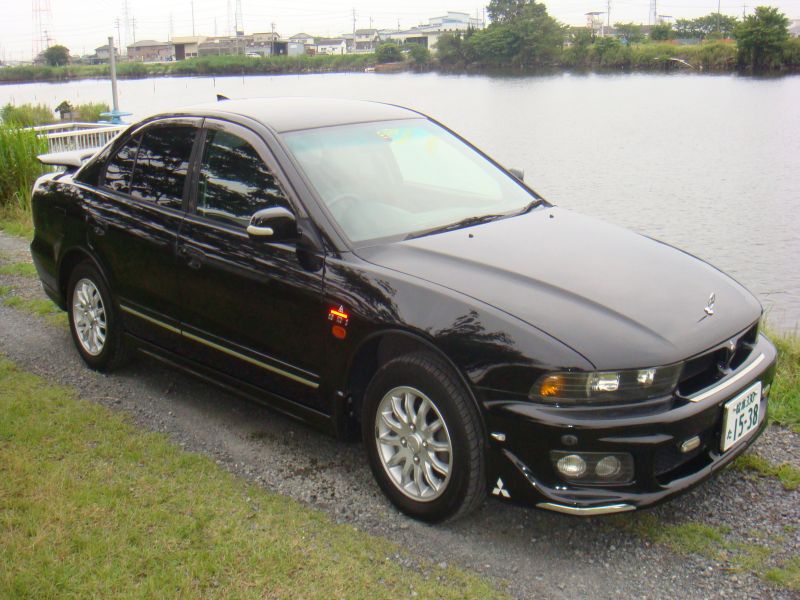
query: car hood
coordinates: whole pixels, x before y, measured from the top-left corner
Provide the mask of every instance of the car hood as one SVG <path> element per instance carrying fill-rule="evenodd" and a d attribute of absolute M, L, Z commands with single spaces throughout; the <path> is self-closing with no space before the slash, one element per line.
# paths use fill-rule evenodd
<path fill-rule="evenodd" d="M 554 207 L 543 207 L 526 214 L 467 228 L 394 243 L 359 249 L 358 253 L 364 260 L 455 290 L 505 312 L 545 332 L 574 349 L 601 370 L 655 366 L 683 360 L 735 335 L 756 321 L 762 312 L 759 301 L 743 286 L 714 267 L 678 249 L 614 225 Z M 704 310 L 712 293 L 715 300 L 711 317 Z"/>

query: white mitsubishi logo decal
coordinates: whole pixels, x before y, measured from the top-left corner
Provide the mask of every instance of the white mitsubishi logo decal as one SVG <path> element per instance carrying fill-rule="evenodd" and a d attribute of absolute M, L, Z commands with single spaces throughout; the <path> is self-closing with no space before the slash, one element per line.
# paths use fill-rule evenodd
<path fill-rule="evenodd" d="M 491 493 L 496 496 L 500 496 L 504 498 L 510 498 L 509 492 L 504 488 L 504 484 L 501 478 L 498 478 L 496 486 Z"/>

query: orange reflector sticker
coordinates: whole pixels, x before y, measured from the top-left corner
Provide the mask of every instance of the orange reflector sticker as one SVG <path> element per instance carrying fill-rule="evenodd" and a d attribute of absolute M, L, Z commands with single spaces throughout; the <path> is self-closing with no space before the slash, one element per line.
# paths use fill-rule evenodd
<path fill-rule="evenodd" d="M 345 328 L 340 325 L 334 325 L 331 330 L 334 337 L 338 339 L 342 340 L 346 338 L 347 332 Z"/>

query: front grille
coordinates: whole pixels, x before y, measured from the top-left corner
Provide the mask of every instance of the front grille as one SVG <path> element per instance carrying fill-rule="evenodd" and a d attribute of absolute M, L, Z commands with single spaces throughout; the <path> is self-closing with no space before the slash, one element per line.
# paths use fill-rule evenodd
<path fill-rule="evenodd" d="M 686 362 L 680 377 L 678 387 L 679 394 L 685 397 L 692 395 L 712 386 L 743 364 L 751 353 L 757 341 L 758 329 L 758 322 L 744 332 L 726 341 L 709 351 Z M 730 341 L 736 346 L 731 352 Z"/>

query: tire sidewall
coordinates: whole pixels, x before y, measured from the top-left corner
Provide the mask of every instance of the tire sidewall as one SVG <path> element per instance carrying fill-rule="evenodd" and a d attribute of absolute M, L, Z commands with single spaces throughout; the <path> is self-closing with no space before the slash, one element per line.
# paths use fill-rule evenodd
<path fill-rule="evenodd" d="M 362 413 L 362 425 L 363 441 L 372 471 L 382 490 L 397 507 L 406 514 L 425 521 L 436 522 L 444 520 L 456 513 L 467 495 L 472 469 L 465 418 L 477 418 L 477 411 L 470 412 L 469 399 L 460 382 L 452 376 L 443 378 L 415 361 L 400 357 L 389 362 L 378 370 L 367 388 Z M 412 387 L 425 394 L 437 407 L 446 425 L 450 438 L 452 450 L 452 471 L 446 488 L 440 496 L 428 502 L 415 501 L 401 492 L 386 471 L 379 456 L 375 433 L 375 419 L 379 404 L 386 393 L 399 386 Z M 440 372 L 447 373 L 443 367 Z"/>
<path fill-rule="evenodd" d="M 70 331 L 75 345 L 82 359 L 91 369 L 104 370 L 109 367 L 119 346 L 121 333 L 116 309 L 114 305 L 109 288 L 98 269 L 89 262 L 84 262 L 75 267 L 70 275 L 67 293 L 67 309 Z M 81 343 L 76 330 L 73 313 L 73 300 L 75 285 L 82 279 L 89 279 L 99 291 L 103 304 L 106 316 L 106 340 L 102 350 L 98 355 L 94 356 L 85 351 Z"/>

